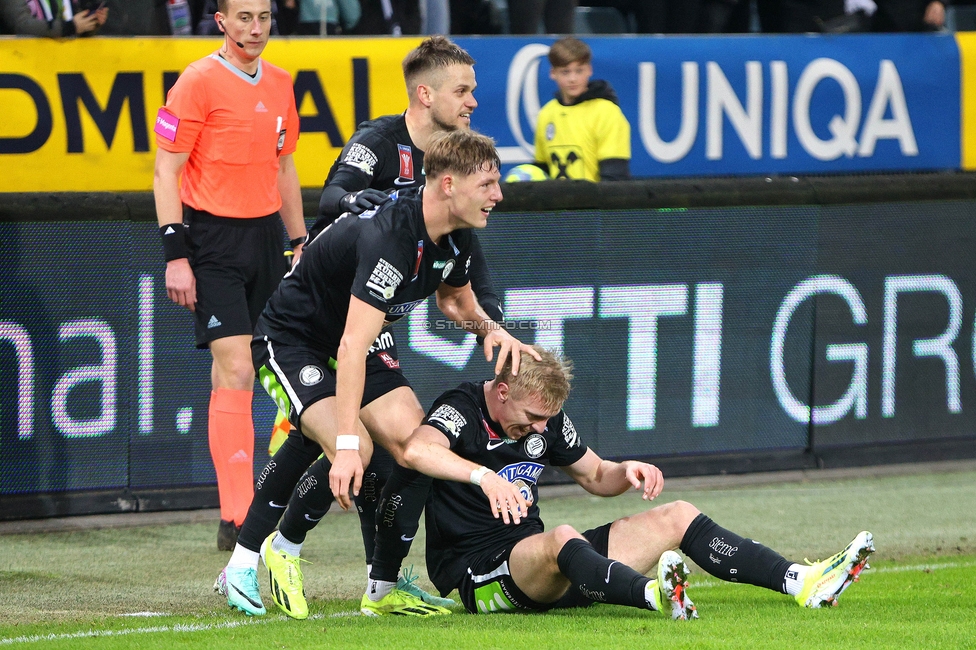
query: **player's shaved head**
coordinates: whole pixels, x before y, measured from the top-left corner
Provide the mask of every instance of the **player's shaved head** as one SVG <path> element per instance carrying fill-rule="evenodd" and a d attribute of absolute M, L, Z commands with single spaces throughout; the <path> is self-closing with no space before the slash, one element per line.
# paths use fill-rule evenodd
<path fill-rule="evenodd" d="M 460 129 L 436 135 L 424 155 L 424 166 L 428 179 L 439 177 L 446 173 L 461 175 L 469 175 L 481 170 L 500 169 L 500 159 L 492 138 L 468 129 Z"/>
<path fill-rule="evenodd" d="M 229 9 L 232 5 L 236 4 L 238 0 L 217 0 L 217 11 L 225 16 L 229 14 Z M 268 10 L 270 11 L 271 4 L 271 0 L 267 0 Z"/>
<path fill-rule="evenodd" d="M 413 94 L 418 84 L 422 84 L 439 87 L 442 80 L 444 71 L 451 66 L 460 65 L 473 66 L 476 62 L 467 52 L 443 36 L 431 36 L 423 41 L 405 57 L 402 64 L 405 82 L 409 94 Z"/>
<path fill-rule="evenodd" d="M 524 351 L 520 356 L 519 375 L 513 376 L 511 370 L 511 357 L 507 359 L 500 374 L 496 377 L 494 381 L 509 384 L 511 399 L 518 400 L 538 396 L 546 408 L 554 412 L 561 409 L 571 390 L 572 372 L 572 362 L 561 354 L 536 346 L 532 347 L 542 358 L 538 361 Z"/>

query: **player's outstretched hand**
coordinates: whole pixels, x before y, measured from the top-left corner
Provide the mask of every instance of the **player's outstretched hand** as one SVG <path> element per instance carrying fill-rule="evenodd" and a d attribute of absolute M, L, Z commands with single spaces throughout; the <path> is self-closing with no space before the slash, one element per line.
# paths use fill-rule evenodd
<path fill-rule="evenodd" d="M 174 303 L 187 308 L 191 311 L 195 311 L 196 296 L 195 285 L 195 278 L 187 258 L 178 258 L 167 263 L 165 277 L 165 282 L 168 296 Z"/>
<path fill-rule="evenodd" d="M 362 483 L 364 472 L 363 464 L 358 450 L 344 449 L 336 451 L 334 460 L 329 475 L 330 487 L 338 503 L 343 510 L 348 510 L 353 502 L 350 492 L 354 496 L 358 496 Z"/>
<path fill-rule="evenodd" d="M 542 358 L 532 346 L 522 343 L 502 328 L 497 328 L 489 331 L 484 340 L 485 359 L 490 362 L 494 356 L 494 347 L 500 347 L 495 367 L 495 376 L 500 374 L 507 358 L 511 355 L 512 359 L 512 374 L 517 376 L 520 363 L 521 352 L 526 352 L 540 362 Z"/>
<path fill-rule="evenodd" d="M 655 466 L 647 463 L 635 461 L 625 461 L 623 464 L 625 468 L 626 478 L 634 488 L 639 490 L 643 488 L 643 493 L 642 498 L 645 500 L 652 500 L 662 492 L 664 483 L 663 473 Z"/>
<path fill-rule="evenodd" d="M 343 211 L 352 213 L 357 215 L 381 205 L 391 198 L 390 196 L 378 189 L 368 188 L 357 192 L 353 192 L 346 195 L 340 200 L 340 206 Z"/>
<path fill-rule="evenodd" d="M 527 516 L 529 505 L 517 486 L 493 472 L 488 472 L 481 480 L 480 486 L 485 494 L 492 509 L 493 515 L 497 519 L 500 515 L 506 525 L 513 521 L 517 525 Z"/>

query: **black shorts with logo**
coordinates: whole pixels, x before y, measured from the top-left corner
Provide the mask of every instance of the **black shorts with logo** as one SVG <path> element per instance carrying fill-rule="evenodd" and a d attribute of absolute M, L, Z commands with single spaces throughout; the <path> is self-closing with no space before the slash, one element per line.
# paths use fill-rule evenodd
<path fill-rule="evenodd" d="M 336 395 L 336 362 L 334 358 L 310 348 L 283 344 L 270 340 L 266 337 L 255 337 L 251 342 L 252 359 L 260 382 L 282 412 L 286 413 L 289 421 L 301 430 L 301 416 L 306 409 L 316 402 Z M 389 347 L 375 351 L 367 356 L 364 389 L 361 405 L 365 406 L 383 395 L 401 386 L 411 386 L 399 367 L 396 345 L 394 341 Z"/>
<path fill-rule="evenodd" d="M 560 599 L 551 603 L 539 603 L 526 596 L 516 584 L 510 573 L 508 563 L 516 542 L 501 549 L 473 557 L 458 589 L 461 600 L 467 610 L 471 613 L 517 612 L 521 611 L 542 612 L 555 609 L 586 607 L 595 602 L 571 589 Z M 585 531 L 582 535 L 593 547 L 600 554 L 607 558 L 610 523 Z"/>
<path fill-rule="evenodd" d="M 238 335 L 252 335 L 258 317 L 289 267 L 284 254 L 284 233 L 279 213 L 257 218 L 231 218 L 215 216 L 184 205 L 184 223 L 188 224 L 187 243 L 190 264 L 196 280 L 195 336 L 197 348 L 207 348 L 212 340 Z"/>

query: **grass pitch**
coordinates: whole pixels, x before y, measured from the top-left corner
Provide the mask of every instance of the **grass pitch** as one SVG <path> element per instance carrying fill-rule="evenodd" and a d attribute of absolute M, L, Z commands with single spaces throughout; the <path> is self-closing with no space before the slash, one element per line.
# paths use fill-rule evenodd
<path fill-rule="evenodd" d="M 659 501 L 686 499 L 727 528 L 762 541 L 792 559 L 817 559 L 836 552 L 862 528 L 874 532 L 877 551 L 861 581 L 843 594 L 839 608 L 806 611 L 784 596 L 754 587 L 723 583 L 694 568 L 690 592 L 702 619 L 683 624 L 652 613 L 605 605 L 542 615 L 453 616 L 424 620 L 355 617 L 365 577 L 357 517 L 347 514 L 329 515 L 310 536 L 304 550 L 306 583 L 313 617 L 306 622 L 293 621 L 277 613 L 270 601 L 262 566 L 262 587 L 270 615 L 247 620 L 210 592 L 212 582 L 229 555 L 214 550 L 216 522 L 62 533 L 0 536 L 0 647 L 113 648 L 232 648 L 381 647 L 402 649 L 647 647 L 688 648 L 842 648 L 887 647 L 974 648 L 976 579 L 976 471 L 698 489 L 667 489 Z M 645 508 L 636 494 L 604 499 L 579 494 L 542 498 L 541 508 L 547 524 L 571 523 L 581 530 Z M 422 533 L 408 560 L 423 571 Z"/>

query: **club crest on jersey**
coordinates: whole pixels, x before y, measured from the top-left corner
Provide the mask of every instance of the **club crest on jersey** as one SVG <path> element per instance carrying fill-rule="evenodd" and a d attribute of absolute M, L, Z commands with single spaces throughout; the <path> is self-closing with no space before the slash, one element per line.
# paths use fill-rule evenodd
<path fill-rule="evenodd" d="M 372 271 L 369 279 L 366 283 L 366 287 L 372 290 L 372 293 L 377 297 L 387 301 L 391 299 L 395 293 L 396 289 L 403 280 L 403 276 L 397 268 L 382 258 L 380 258 Z"/>
<path fill-rule="evenodd" d="M 306 386 L 312 386 L 322 381 L 324 374 L 321 368 L 314 365 L 307 365 L 300 370 L 299 379 L 302 384 Z"/>
<path fill-rule="evenodd" d="M 539 434 L 532 434 L 524 438 L 523 449 L 527 456 L 534 459 L 541 457 L 545 452 L 547 448 L 547 444 L 545 438 Z"/>
<path fill-rule="evenodd" d="M 359 143 L 353 143 L 347 152 L 342 162 L 359 169 L 371 177 L 378 159 L 375 153 L 370 149 L 364 145 Z"/>
<path fill-rule="evenodd" d="M 412 155 L 412 148 L 408 145 L 398 144 L 399 164 L 399 180 L 410 181 L 414 181 L 414 167 Z"/>
<path fill-rule="evenodd" d="M 450 274 L 453 270 L 455 265 L 455 260 L 451 259 L 452 260 L 447 260 L 444 266 L 442 273 L 442 280 L 445 280 Z"/>
<path fill-rule="evenodd" d="M 440 404 L 431 414 L 427 419 L 429 423 L 438 425 L 444 431 L 458 438 L 462 429 L 467 423 L 466 418 L 454 407 L 448 404 Z"/>
<path fill-rule="evenodd" d="M 545 136 L 548 141 L 554 140 L 555 134 L 555 124 L 551 122 L 546 125 L 545 132 Z"/>

